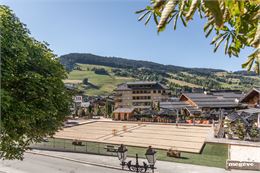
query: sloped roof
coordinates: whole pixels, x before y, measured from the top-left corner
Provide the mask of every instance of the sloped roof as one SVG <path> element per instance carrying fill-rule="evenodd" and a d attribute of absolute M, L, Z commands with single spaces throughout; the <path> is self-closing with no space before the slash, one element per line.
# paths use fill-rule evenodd
<path fill-rule="evenodd" d="M 137 81 L 135 82 L 128 82 L 118 85 L 116 89 L 114 90 L 118 91 L 125 90 L 123 91 L 127 90 L 142 89 L 144 90 L 147 89 L 167 89 L 169 88 L 164 85 L 158 82 L 152 81 Z M 152 85 L 148 87 L 140 87 L 140 85 Z"/>
<path fill-rule="evenodd" d="M 158 113 L 158 115 L 176 115 L 177 112 L 173 110 L 169 109 L 161 109 Z"/>
<path fill-rule="evenodd" d="M 256 113 L 260 113 L 260 108 L 250 108 L 248 109 L 244 109 L 236 111 L 239 112 L 244 112 L 252 114 Z"/>
<path fill-rule="evenodd" d="M 190 114 L 200 114 L 201 112 L 202 111 L 198 108 L 192 106 L 182 101 L 176 100 L 172 100 L 174 101 L 166 102 L 160 102 L 160 107 L 163 109 L 175 110 L 176 109 L 186 109 L 188 110 Z"/>
<path fill-rule="evenodd" d="M 183 93 L 184 96 L 190 99 L 199 107 L 206 107 L 215 108 L 219 108 L 224 107 L 222 108 L 233 107 L 238 107 L 238 101 L 242 95 L 241 93 L 227 92 L 216 92 L 211 93 Z"/>
<path fill-rule="evenodd" d="M 158 112 L 154 110 L 150 109 L 145 109 L 140 112 L 142 115 L 156 115 Z"/>
<path fill-rule="evenodd" d="M 200 114 L 201 114 L 201 110 L 197 108 L 190 105 L 189 105 L 185 107 L 189 112 L 189 113 L 193 115 Z"/>
<path fill-rule="evenodd" d="M 114 113 L 132 113 L 134 110 L 134 108 L 117 108 L 117 109 L 112 112 Z"/>
<path fill-rule="evenodd" d="M 249 96 L 255 92 L 259 94 L 260 96 L 260 88 L 253 88 L 248 92 L 247 93 L 247 94 L 240 98 L 240 102 L 244 102 Z"/>
<path fill-rule="evenodd" d="M 249 124 L 250 126 L 250 121 L 255 120 L 257 120 L 257 115 L 258 117 L 257 113 L 258 111 L 251 113 L 247 112 L 243 110 L 238 110 L 240 111 L 232 112 L 232 113 L 227 115 L 227 118 L 232 122 L 239 120 L 243 122 L 244 124 L 248 126 Z M 247 109 L 246 109 L 244 110 L 249 110 Z"/>
<path fill-rule="evenodd" d="M 127 85 L 134 85 L 147 84 L 155 84 L 158 82 L 152 81 L 136 81 L 132 82 L 126 82 Z"/>
<path fill-rule="evenodd" d="M 175 101 L 164 102 L 160 102 L 160 107 L 166 109 L 177 109 L 186 108 L 184 107 L 188 106 L 188 104 L 184 102 L 177 100 L 173 100 Z"/>

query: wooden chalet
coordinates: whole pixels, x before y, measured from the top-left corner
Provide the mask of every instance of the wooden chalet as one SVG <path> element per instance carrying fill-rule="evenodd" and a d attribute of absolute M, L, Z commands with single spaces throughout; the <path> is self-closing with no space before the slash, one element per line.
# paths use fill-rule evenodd
<path fill-rule="evenodd" d="M 254 88 L 252 89 L 244 96 L 240 99 L 240 102 L 244 104 L 248 104 L 246 105 L 250 108 L 253 108 L 260 107 L 260 88 Z"/>

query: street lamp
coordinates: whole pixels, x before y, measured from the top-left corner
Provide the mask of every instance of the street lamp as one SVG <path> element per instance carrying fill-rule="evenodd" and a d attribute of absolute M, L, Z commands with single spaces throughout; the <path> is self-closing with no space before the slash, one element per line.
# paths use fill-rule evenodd
<path fill-rule="evenodd" d="M 147 160 L 150 165 L 151 168 L 154 173 L 154 167 L 156 160 L 156 155 L 155 157 L 156 151 L 150 146 L 149 146 L 145 154 Z"/>
<path fill-rule="evenodd" d="M 124 166 L 127 165 L 128 169 L 133 172 L 140 173 L 144 173 L 148 170 L 146 169 L 151 169 L 153 173 L 154 173 L 154 169 L 157 169 L 154 167 L 156 160 L 155 154 L 156 152 L 150 145 L 148 148 L 145 154 L 147 160 L 149 164 L 149 166 L 147 163 L 143 162 L 143 165 L 140 165 L 139 163 L 138 154 L 136 154 L 136 163 L 134 164 L 133 165 L 131 160 L 126 163 L 125 161 L 127 157 L 127 151 L 128 151 L 126 147 L 122 143 L 118 149 L 117 154 L 119 160 L 121 161 L 122 169 L 124 169 Z"/>
<path fill-rule="evenodd" d="M 128 151 L 126 147 L 126 145 L 125 147 L 122 143 L 118 149 L 117 154 L 118 158 L 121 162 L 122 168 L 123 169 L 126 163 L 125 161 L 127 156 L 127 151 Z"/>

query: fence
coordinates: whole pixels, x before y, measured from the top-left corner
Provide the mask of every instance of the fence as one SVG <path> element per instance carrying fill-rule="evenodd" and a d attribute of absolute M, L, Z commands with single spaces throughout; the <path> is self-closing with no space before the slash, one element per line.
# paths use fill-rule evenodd
<path fill-rule="evenodd" d="M 54 138 L 47 138 L 49 139 L 44 142 L 38 143 L 31 145 L 31 148 L 36 149 L 54 150 L 57 151 L 77 152 L 82 153 L 96 154 L 103 155 L 115 156 L 117 155 L 116 151 L 119 146 L 119 145 L 105 143 L 86 141 L 80 141 L 80 144 L 73 144 L 74 140 L 70 139 Z M 127 146 L 128 150 L 128 155 L 134 157 L 135 153 L 139 153 L 143 155 L 145 154 L 146 148 L 139 147 Z"/>

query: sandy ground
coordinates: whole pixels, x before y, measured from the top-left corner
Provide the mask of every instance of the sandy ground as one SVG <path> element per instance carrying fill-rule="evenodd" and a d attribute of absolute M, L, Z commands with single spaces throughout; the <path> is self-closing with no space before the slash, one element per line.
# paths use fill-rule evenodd
<path fill-rule="evenodd" d="M 90 141 L 107 143 L 116 144 L 122 144 L 134 146 L 145 147 L 152 146 L 155 148 L 168 150 L 170 148 L 182 151 L 190 152 L 199 153 L 210 131 L 210 127 L 186 126 L 182 126 L 176 127 L 175 125 L 149 124 L 142 124 L 122 122 L 91 122 L 93 123 L 84 124 L 72 127 L 66 128 L 56 133 L 55 137 L 59 138 L 72 139 L 76 139 Z"/>

